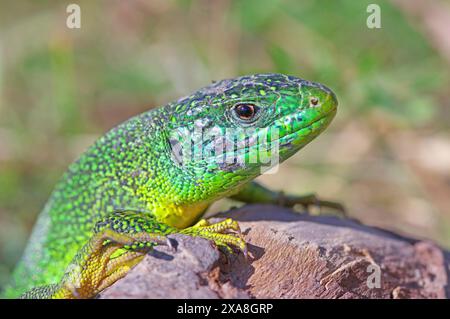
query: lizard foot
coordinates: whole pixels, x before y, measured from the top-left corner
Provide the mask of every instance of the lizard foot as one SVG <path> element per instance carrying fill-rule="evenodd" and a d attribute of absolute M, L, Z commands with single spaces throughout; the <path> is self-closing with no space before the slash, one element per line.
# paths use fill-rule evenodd
<path fill-rule="evenodd" d="M 224 250 L 229 253 L 233 253 L 232 246 L 238 248 L 247 258 L 247 245 L 244 239 L 243 239 L 239 225 L 236 221 L 230 218 L 224 220 L 213 224 L 210 224 L 206 219 L 202 219 L 194 225 L 180 231 L 179 233 L 187 235 L 201 237 L 213 241 L 219 248 Z"/>
<path fill-rule="evenodd" d="M 347 217 L 346 211 L 345 207 L 341 204 L 337 202 L 328 201 L 319 199 L 315 194 L 311 194 L 299 196 L 291 195 L 286 195 L 282 192 L 279 192 L 278 203 L 282 206 L 289 207 L 293 207 L 296 205 L 301 205 L 305 208 L 308 213 L 311 213 L 311 208 L 315 207 L 319 208 L 319 215 L 322 208 L 328 208 L 334 210 L 335 214 L 341 217 Z"/>
<path fill-rule="evenodd" d="M 94 234 L 90 239 L 78 252 L 68 267 L 59 283 L 35 288 L 24 294 L 21 298 L 68 298 L 72 299 L 85 298 L 92 298 L 119 279 L 125 276 L 127 272 L 143 259 L 146 253 L 156 245 L 167 245 L 173 249 L 172 242 L 165 236 L 176 231 L 176 229 L 164 224 L 160 223 L 150 216 L 127 211 L 114 213 L 97 223 L 94 229 Z"/>

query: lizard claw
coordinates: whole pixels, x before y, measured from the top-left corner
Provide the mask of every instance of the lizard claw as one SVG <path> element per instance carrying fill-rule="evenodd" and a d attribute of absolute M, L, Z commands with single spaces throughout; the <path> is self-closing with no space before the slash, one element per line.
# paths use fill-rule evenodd
<path fill-rule="evenodd" d="M 210 225 L 207 221 L 202 220 L 194 226 L 185 229 L 180 232 L 181 233 L 192 236 L 196 236 L 211 240 L 220 248 L 222 248 L 229 253 L 233 253 L 232 245 L 237 248 L 247 257 L 248 253 L 247 246 L 238 223 L 230 218 L 224 220 Z"/>
<path fill-rule="evenodd" d="M 173 239 L 169 238 L 167 238 L 165 243 L 167 246 L 171 251 L 172 252 L 176 252 L 177 250 L 177 244 Z"/>

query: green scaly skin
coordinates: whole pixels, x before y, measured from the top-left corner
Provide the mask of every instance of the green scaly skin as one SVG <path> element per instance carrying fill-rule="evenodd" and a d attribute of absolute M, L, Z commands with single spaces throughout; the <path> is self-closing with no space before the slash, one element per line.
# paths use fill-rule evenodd
<path fill-rule="evenodd" d="M 262 129 L 278 129 L 279 163 L 289 158 L 324 130 L 335 116 L 337 105 L 336 97 L 331 90 L 320 84 L 281 74 L 260 74 L 220 81 L 179 100 L 136 116 L 114 128 L 101 138 L 72 164 L 60 180 L 39 217 L 23 256 L 15 270 L 11 284 L 6 290 L 6 297 L 47 298 L 86 298 L 93 297 L 125 274 L 132 267 L 142 259 L 148 249 L 159 244 L 170 244 L 165 235 L 179 233 L 211 239 L 220 247 L 228 248 L 234 246 L 245 251 L 245 244 L 240 235 L 237 223 L 229 219 L 214 225 L 199 219 L 211 203 L 223 197 L 233 197 L 245 202 L 258 202 L 275 203 L 281 201 L 278 195 L 251 181 L 261 173 L 262 163 L 248 162 L 249 157 L 257 154 Z M 252 128 L 261 130 L 250 133 L 250 140 L 256 141 L 237 148 L 237 157 L 241 160 L 226 164 L 218 163 L 216 153 L 182 162 L 174 155 L 174 145 L 182 139 L 184 130 L 192 131 L 200 127 L 205 130 L 214 127 L 236 130 Z M 236 112 L 236 106 L 243 103 L 254 105 L 256 111 L 250 120 L 241 118 Z M 283 197 L 286 205 L 320 203 L 310 196 L 298 197 Z M 226 147 L 211 140 L 203 141 L 203 146 Z"/>

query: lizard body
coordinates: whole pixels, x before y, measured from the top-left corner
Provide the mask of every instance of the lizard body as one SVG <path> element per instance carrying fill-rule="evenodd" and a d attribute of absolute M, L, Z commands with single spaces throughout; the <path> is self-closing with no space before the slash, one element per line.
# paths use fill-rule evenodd
<path fill-rule="evenodd" d="M 238 230 L 237 222 L 229 220 L 211 225 L 200 218 L 210 204 L 221 198 L 230 196 L 246 202 L 276 202 L 278 195 L 251 181 L 262 173 L 262 163 L 248 160 L 257 157 L 262 148 L 262 140 L 268 136 L 267 129 L 276 129 L 277 152 L 270 146 L 267 150 L 281 162 L 293 155 L 326 128 L 336 114 L 337 102 L 334 93 L 323 85 L 281 74 L 259 74 L 217 82 L 179 100 L 136 116 L 117 126 L 102 137 L 73 163 L 58 183 L 38 219 L 22 258 L 14 271 L 12 284 L 6 290 L 7 297 L 52 298 L 92 297 L 121 277 L 142 258 L 146 249 L 166 242 L 166 235 L 178 232 L 211 239 L 219 246 L 236 246 L 245 251 L 245 244 L 238 234 L 229 234 L 230 230 Z M 311 202 L 311 197 L 286 197 L 289 206 L 298 203 L 307 204 Z M 233 143 L 226 137 L 216 137 L 227 130 L 233 132 Z M 207 131 L 214 134 L 203 134 L 200 140 L 192 139 L 192 135 Z M 223 161 L 223 156 L 232 153 L 232 160 Z M 77 284 L 72 286 L 75 277 Z"/>

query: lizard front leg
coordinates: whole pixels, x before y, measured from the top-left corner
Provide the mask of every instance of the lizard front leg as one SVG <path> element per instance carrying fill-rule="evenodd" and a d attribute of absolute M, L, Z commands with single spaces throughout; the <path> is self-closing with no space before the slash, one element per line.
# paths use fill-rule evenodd
<path fill-rule="evenodd" d="M 252 181 L 245 186 L 240 192 L 230 197 L 233 199 L 247 203 L 257 203 L 274 204 L 288 207 L 292 207 L 296 205 L 302 205 L 307 210 L 312 206 L 314 206 L 330 208 L 345 216 L 346 212 L 344 206 L 340 203 L 319 199 L 315 194 L 301 195 L 288 195 L 281 192 L 275 192 L 267 188 L 256 182 Z"/>
<path fill-rule="evenodd" d="M 179 233 L 191 236 L 201 237 L 214 241 L 218 247 L 224 247 L 231 250 L 230 244 L 246 251 L 245 244 L 239 233 L 239 227 L 235 221 L 227 220 L 211 225 L 204 220 L 191 227 L 182 230 L 169 226 L 158 221 L 153 216 L 138 212 L 126 211 L 124 212 L 117 212 L 96 223 L 94 234 L 87 244 L 80 250 L 66 270 L 65 274 L 59 283 L 35 288 L 23 294 L 20 298 L 92 298 L 119 279 L 125 276 L 128 271 L 143 259 L 146 253 L 156 245 L 166 245 L 171 246 L 171 242 L 166 236 L 170 234 Z M 239 234 L 229 233 L 235 231 Z"/>

